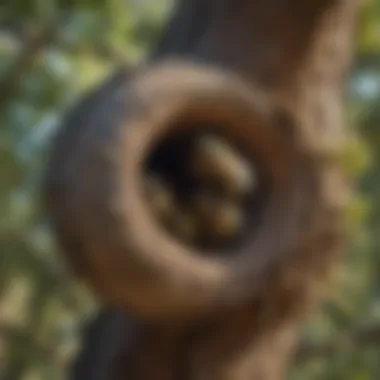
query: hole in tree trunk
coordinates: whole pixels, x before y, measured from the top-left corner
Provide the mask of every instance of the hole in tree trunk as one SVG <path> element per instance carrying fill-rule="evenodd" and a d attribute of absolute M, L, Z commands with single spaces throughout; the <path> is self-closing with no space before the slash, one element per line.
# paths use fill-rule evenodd
<path fill-rule="evenodd" d="M 169 127 L 170 132 L 155 144 L 144 164 L 144 187 L 146 198 L 153 216 L 164 231 L 183 244 L 191 246 L 202 252 L 215 251 L 225 253 L 244 244 L 245 238 L 254 233 L 269 194 L 267 177 L 261 168 L 260 162 L 253 153 L 243 149 L 241 144 L 221 134 L 220 128 L 189 125 Z"/>

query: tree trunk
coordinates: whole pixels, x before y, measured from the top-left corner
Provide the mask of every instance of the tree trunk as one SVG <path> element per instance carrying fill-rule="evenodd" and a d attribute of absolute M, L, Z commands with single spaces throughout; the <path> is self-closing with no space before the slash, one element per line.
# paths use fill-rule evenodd
<path fill-rule="evenodd" d="M 132 78 L 120 73 L 71 114 L 54 150 L 47 188 L 49 209 L 60 241 L 70 262 L 109 304 L 121 310 L 98 320 L 86 346 L 73 373 L 73 379 L 94 379 L 175 380 L 184 379 L 233 380 L 279 380 L 285 377 L 297 341 L 298 327 L 304 316 L 319 302 L 327 276 L 337 261 L 344 242 L 342 200 L 348 187 L 338 165 L 329 159 L 332 152 L 340 149 L 345 139 L 343 93 L 351 56 L 357 2 L 352 0 L 179 0 L 160 42 L 149 58 L 147 68 Z M 245 137 L 267 164 L 266 169 L 273 177 L 274 189 L 269 197 L 268 226 L 262 220 L 253 240 L 224 266 L 224 261 L 185 258 L 183 265 L 173 259 L 174 275 L 169 267 L 174 248 L 153 234 L 151 246 L 139 240 L 132 217 L 129 224 L 118 214 L 110 218 L 99 204 L 116 195 L 106 187 L 118 186 L 113 178 L 115 162 L 99 158 L 104 146 L 114 148 L 123 135 L 118 132 L 124 121 L 130 130 L 139 130 L 130 112 L 145 116 L 152 110 L 173 106 L 177 99 L 190 97 L 197 91 L 205 97 L 211 110 L 203 110 L 201 102 L 194 101 L 193 111 L 178 109 L 190 118 L 196 112 L 207 120 L 228 120 L 230 114 L 235 133 Z M 153 271 L 146 269 L 155 247 L 170 254 L 168 267 L 157 257 Z M 135 256 L 126 258 L 127 268 L 119 257 L 123 251 L 143 253 L 147 262 L 139 263 Z M 82 196 L 95 184 L 99 184 L 99 194 L 88 200 Z M 106 331 L 113 322 L 120 333 L 118 341 Z M 127 152 L 123 162 L 133 161 L 133 146 L 131 142 Z M 158 131 L 159 117 L 152 111 L 154 121 L 152 131 Z M 124 225 L 123 239 L 114 231 Z M 126 178 L 132 178 L 133 169 L 126 169 Z M 105 347 L 94 352 L 94 345 Z M 186 74 L 194 84 L 186 83 Z M 250 128 L 250 121 L 259 126 Z M 224 111 L 231 104 L 231 112 Z"/>

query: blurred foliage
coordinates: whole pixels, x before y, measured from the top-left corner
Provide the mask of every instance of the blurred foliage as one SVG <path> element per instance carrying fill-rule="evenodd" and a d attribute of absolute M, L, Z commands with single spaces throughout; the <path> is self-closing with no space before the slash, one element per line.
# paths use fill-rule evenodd
<path fill-rule="evenodd" d="M 18 0 L 2 0 L 0 8 L 0 253 L 0 378 L 8 380 L 63 379 L 69 358 L 75 353 L 79 327 L 97 305 L 83 287 L 68 276 L 57 254 L 39 205 L 39 183 L 51 135 L 55 130 L 65 109 L 77 100 L 82 93 L 98 83 L 121 62 L 137 63 L 143 56 L 147 48 L 157 38 L 169 1 L 159 0 L 82 0 L 74 2 L 67 0 L 32 1 Z M 380 0 L 366 0 L 359 24 L 357 55 L 350 83 L 349 116 L 351 129 L 363 137 L 346 148 L 343 160 L 348 173 L 359 173 L 358 193 L 350 209 L 352 235 L 350 251 L 338 271 L 336 283 L 331 285 L 331 297 L 305 327 L 304 338 L 315 350 L 298 362 L 291 378 L 314 380 L 376 380 L 380 371 L 380 338 L 376 341 L 374 332 L 380 329 L 380 37 Z M 374 326 L 370 333 L 360 333 L 360 326 Z"/>

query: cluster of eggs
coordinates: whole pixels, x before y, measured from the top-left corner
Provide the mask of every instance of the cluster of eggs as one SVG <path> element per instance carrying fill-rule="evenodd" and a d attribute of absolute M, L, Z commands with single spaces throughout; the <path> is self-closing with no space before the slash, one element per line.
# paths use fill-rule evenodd
<path fill-rule="evenodd" d="M 151 209 L 156 218 L 171 234 L 189 245 L 212 246 L 223 244 L 236 238 L 245 225 L 247 216 L 246 207 L 246 199 L 255 189 L 257 185 L 256 173 L 250 162 L 246 159 L 223 138 L 212 134 L 199 136 L 193 145 L 190 157 L 184 168 L 201 183 L 200 187 L 188 196 L 188 201 L 184 204 L 178 201 L 175 192 L 159 175 L 152 173 L 146 174 L 144 185 L 147 199 Z"/>

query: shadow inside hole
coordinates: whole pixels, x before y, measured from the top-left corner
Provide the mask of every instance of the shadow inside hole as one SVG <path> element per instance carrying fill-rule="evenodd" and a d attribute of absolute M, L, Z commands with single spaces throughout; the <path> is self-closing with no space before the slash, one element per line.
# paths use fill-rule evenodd
<path fill-rule="evenodd" d="M 239 205 L 244 217 L 245 222 L 233 237 L 210 242 L 208 239 L 200 238 L 190 243 L 183 241 L 164 226 L 164 230 L 181 243 L 189 245 L 206 255 L 216 251 L 220 254 L 227 254 L 233 250 L 245 245 L 246 241 L 253 235 L 260 222 L 266 204 L 270 195 L 270 186 L 269 173 L 265 173 L 263 166 L 252 151 L 248 152 L 242 147 L 249 144 L 241 144 L 222 134 L 219 128 L 211 126 L 201 126 L 197 127 L 191 126 L 170 128 L 171 132 L 164 136 L 156 143 L 143 166 L 144 174 L 158 178 L 172 190 L 177 206 L 187 208 L 196 194 L 204 190 L 204 182 L 192 172 L 190 164 L 197 143 L 203 136 L 212 136 L 224 140 L 244 159 L 249 163 L 255 175 L 255 186 L 241 201 Z M 212 186 L 208 186 L 209 190 L 217 196 L 221 191 L 220 184 L 216 183 Z"/>

